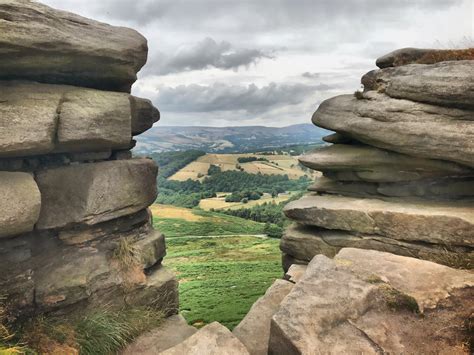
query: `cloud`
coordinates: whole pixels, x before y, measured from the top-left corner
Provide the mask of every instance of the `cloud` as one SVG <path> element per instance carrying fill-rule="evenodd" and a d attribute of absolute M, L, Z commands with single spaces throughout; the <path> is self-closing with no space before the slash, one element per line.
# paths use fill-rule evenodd
<path fill-rule="evenodd" d="M 193 85 L 182 85 L 175 87 L 164 87 L 160 89 L 155 101 L 162 111 L 177 112 L 205 112 L 228 111 L 241 111 L 246 113 L 257 114 L 269 111 L 276 108 L 295 105 L 299 104 L 319 90 L 327 90 L 329 87 L 325 85 L 312 85 L 284 83 L 280 84 L 272 83 L 259 88 L 254 83 L 247 86 L 239 85 L 215 84 L 211 86 Z"/>
<path fill-rule="evenodd" d="M 234 48 L 230 43 L 225 41 L 217 42 L 213 39 L 208 37 L 203 40 L 190 47 L 182 48 L 173 56 L 164 60 L 161 56 L 154 56 L 161 61 L 151 61 L 145 68 L 145 73 L 163 75 L 188 71 L 215 68 L 226 70 L 230 69 L 235 70 L 242 66 L 247 67 L 252 64 L 256 64 L 260 60 L 264 58 L 270 59 L 274 58 L 273 54 L 267 53 L 265 51 L 257 49 Z"/>

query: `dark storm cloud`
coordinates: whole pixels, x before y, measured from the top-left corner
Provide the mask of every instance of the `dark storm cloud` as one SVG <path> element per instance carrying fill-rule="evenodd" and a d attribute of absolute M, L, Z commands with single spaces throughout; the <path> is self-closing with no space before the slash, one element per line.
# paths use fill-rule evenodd
<path fill-rule="evenodd" d="M 276 108 L 291 105 L 297 105 L 312 95 L 319 90 L 326 90 L 330 87 L 323 85 L 285 84 L 271 83 L 268 85 L 260 88 L 253 84 L 247 86 L 239 85 L 215 84 L 211 86 L 191 85 L 182 85 L 175 88 L 167 87 L 161 88 L 155 102 L 163 111 L 178 112 L 203 112 L 226 111 L 244 111 L 248 113 L 261 113 Z"/>
<path fill-rule="evenodd" d="M 194 70 L 201 70 L 211 68 L 217 68 L 226 70 L 231 69 L 235 70 L 242 66 L 247 67 L 252 64 L 256 64 L 261 58 L 273 58 L 273 55 L 257 49 L 247 49 L 235 48 L 228 42 L 224 41 L 218 42 L 208 37 L 193 46 L 179 50 L 176 54 L 168 59 L 150 62 L 145 69 L 145 73 L 162 75 Z"/>

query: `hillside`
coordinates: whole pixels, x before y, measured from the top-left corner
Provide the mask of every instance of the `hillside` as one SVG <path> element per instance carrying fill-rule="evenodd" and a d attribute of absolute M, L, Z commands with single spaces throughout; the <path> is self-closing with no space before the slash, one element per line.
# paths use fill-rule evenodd
<path fill-rule="evenodd" d="M 134 150 L 137 154 L 149 154 L 155 152 L 159 152 L 183 150 L 201 150 L 210 153 L 230 153 L 260 151 L 291 145 L 319 143 L 327 131 L 309 124 L 299 124 L 281 128 L 260 126 L 226 127 L 163 126 L 152 128 L 138 138 L 137 145 Z"/>
<path fill-rule="evenodd" d="M 185 181 L 188 179 L 197 180 L 202 180 L 206 177 L 211 166 L 217 166 L 223 171 L 243 171 L 252 174 L 273 175 L 286 175 L 291 179 L 296 180 L 304 176 L 311 176 L 315 173 L 299 164 L 297 157 L 289 155 L 265 155 L 249 153 L 247 154 L 207 154 L 199 157 L 169 177 L 170 180 Z"/>

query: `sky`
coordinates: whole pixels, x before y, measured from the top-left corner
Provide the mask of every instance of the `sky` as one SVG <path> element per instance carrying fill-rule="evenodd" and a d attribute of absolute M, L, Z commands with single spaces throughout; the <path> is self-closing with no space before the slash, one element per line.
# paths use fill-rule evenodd
<path fill-rule="evenodd" d="M 312 114 L 323 100 L 339 94 L 351 93 L 360 88 L 360 77 L 368 71 L 375 69 L 376 58 L 398 48 L 407 47 L 443 48 L 474 46 L 474 0 L 41 0 L 45 4 L 115 25 L 135 28 L 147 38 L 149 49 L 148 60 L 132 90 L 134 95 L 151 99 L 161 112 L 161 125 L 202 126 L 244 126 L 248 125 L 283 126 L 300 123 L 309 123 Z"/>

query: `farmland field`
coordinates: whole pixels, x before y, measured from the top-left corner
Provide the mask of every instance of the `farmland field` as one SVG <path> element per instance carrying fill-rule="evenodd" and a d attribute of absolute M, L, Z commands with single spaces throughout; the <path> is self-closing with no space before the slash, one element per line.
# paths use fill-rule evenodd
<path fill-rule="evenodd" d="M 251 174 L 256 174 L 260 173 L 266 175 L 287 175 L 291 179 L 297 179 L 305 175 L 310 175 L 311 172 L 303 170 L 299 165 L 297 157 L 289 155 L 262 155 L 250 153 L 248 154 L 207 154 L 200 157 L 196 160 L 190 163 L 170 177 L 169 180 L 184 181 L 188 179 L 197 180 L 201 180 L 206 176 L 211 165 L 218 166 L 223 171 L 238 171 L 238 165 L 244 171 Z M 244 163 L 239 163 L 238 158 L 252 157 L 269 160 L 267 161 L 255 161 Z"/>
<path fill-rule="evenodd" d="M 294 191 L 289 193 L 283 193 L 276 197 L 272 197 L 270 194 L 266 193 L 258 200 L 251 200 L 246 203 L 238 202 L 226 202 L 225 197 L 229 194 L 218 194 L 218 196 L 213 198 L 201 199 L 199 206 L 200 208 L 207 211 L 212 209 L 216 210 L 231 209 L 249 208 L 266 203 L 275 203 L 277 204 L 286 201 L 296 194 Z"/>
<path fill-rule="evenodd" d="M 263 232 L 263 224 L 217 213 L 153 204 L 154 226 L 167 236 L 167 254 L 163 263 L 175 271 L 179 280 L 180 306 L 182 313 L 190 324 L 200 327 L 215 321 L 219 321 L 230 329 L 234 328 L 246 314 L 252 305 L 276 279 L 282 277 L 281 256 L 278 246 L 279 240 L 262 236 Z"/>

